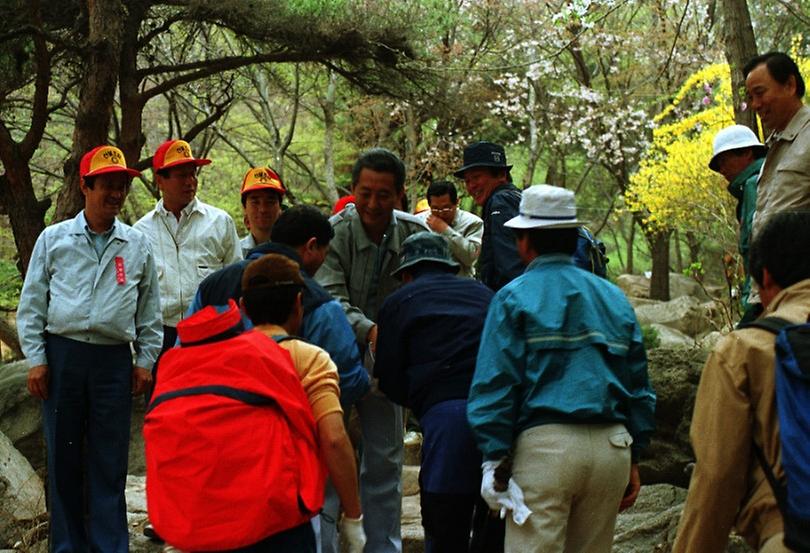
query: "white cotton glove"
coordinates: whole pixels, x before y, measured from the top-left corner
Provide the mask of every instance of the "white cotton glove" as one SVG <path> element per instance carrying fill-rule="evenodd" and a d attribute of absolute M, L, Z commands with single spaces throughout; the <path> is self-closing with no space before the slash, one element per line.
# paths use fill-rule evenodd
<path fill-rule="evenodd" d="M 503 460 L 497 461 L 485 461 L 482 465 L 482 474 L 481 495 L 491 509 L 499 512 L 501 519 L 505 518 L 507 511 L 512 511 L 513 522 L 521 526 L 532 513 L 525 504 L 522 490 L 511 476 L 506 491 L 500 492 L 495 489 L 495 470 Z"/>
<path fill-rule="evenodd" d="M 344 515 L 340 524 L 340 533 L 344 535 L 348 544 L 348 553 L 362 553 L 367 540 L 364 532 L 362 520 L 363 520 L 362 514 L 359 518 L 352 518 Z"/>

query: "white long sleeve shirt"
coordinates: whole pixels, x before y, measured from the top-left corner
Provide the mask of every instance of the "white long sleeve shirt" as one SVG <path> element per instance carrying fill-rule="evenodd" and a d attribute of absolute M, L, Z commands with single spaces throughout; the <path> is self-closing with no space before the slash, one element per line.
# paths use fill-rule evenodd
<path fill-rule="evenodd" d="M 133 227 L 144 233 L 151 243 L 155 258 L 160 288 L 161 311 L 164 325 L 173 327 L 182 319 L 193 299 L 199 284 L 207 275 L 227 265 L 242 259 L 240 244 L 235 225 L 232 219 L 225 211 L 207 204 L 195 198 L 183 209 L 179 220 L 164 207 L 162 200 L 158 201 L 156 207 L 137 222 Z"/>

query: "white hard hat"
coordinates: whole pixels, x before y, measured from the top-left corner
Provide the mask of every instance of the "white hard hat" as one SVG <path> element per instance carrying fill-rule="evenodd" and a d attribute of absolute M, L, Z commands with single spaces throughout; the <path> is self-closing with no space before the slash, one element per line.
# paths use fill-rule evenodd
<path fill-rule="evenodd" d="M 708 165 L 711 170 L 718 171 L 717 160 L 719 154 L 727 151 L 745 148 L 753 148 L 755 152 L 764 154 L 766 150 L 765 146 L 761 143 L 755 134 L 749 127 L 742 125 L 732 125 L 719 131 L 715 137 L 713 143 L 713 155 Z"/>

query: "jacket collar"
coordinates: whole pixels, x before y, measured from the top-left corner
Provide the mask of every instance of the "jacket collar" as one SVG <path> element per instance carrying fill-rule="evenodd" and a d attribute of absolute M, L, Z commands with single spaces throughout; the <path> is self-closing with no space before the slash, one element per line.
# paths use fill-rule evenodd
<path fill-rule="evenodd" d="M 810 121 L 810 107 L 803 105 L 802 106 L 793 117 L 783 131 L 774 131 L 765 142 L 769 146 L 774 142 L 778 140 L 789 141 L 793 141 L 799 133 Z"/>
<path fill-rule="evenodd" d="M 81 210 L 72 220 L 69 228 L 68 233 L 72 235 L 87 235 L 87 230 L 89 227 L 85 215 L 84 210 Z M 117 218 L 115 218 L 112 227 L 112 233 L 110 239 L 119 239 L 127 242 L 127 237 L 124 232 L 123 226 Z"/>
<path fill-rule="evenodd" d="M 363 250 L 377 245 L 369 237 L 363 225 L 360 217 L 355 209 L 352 214 L 352 218 L 351 222 L 353 235 L 358 249 Z M 384 234 L 389 239 L 387 240 L 384 238 L 382 243 L 378 246 L 383 246 L 390 243 L 390 239 L 398 225 L 396 213 L 395 209 L 391 215 L 389 225 Z"/>
<path fill-rule="evenodd" d="M 196 196 L 181 210 L 181 214 L 188 217 L 195 212 L 203 214 L 205 213 L 203 205 Z M 157 203 L 155 209 L 156 213 L 166 216 L 172 213 L 165 208 L 162 197 Z"/>
<path fill-rule="evenodd" d="M 564 264 L 573 265 L 572 256 L 565 254 L 554 253 L 556 254 L 546 254 L 538 256 L 528 264 L 526 271 L 528 271 L 541 266 L 555 264 Z"/>
<path fill-rule="evenodd" d="M 761 317 L 767 316 L 778 310 L 781 305 L 786 302 L 790 303 L 798 296 L 807 296 L 810 292 L 810 279 L 805 279 L 794 284 L 780 291 L 773 299 L 769 305 L 765 310 Z"/>
<path fill-rule="evenodd" d="M 736 177 L 728 184 L 727 189 L 735 198 L 742 199 L 746 182 L 753 174 L 758 174 L 764 162 L 765 158 L 763 157 L 753 161 Z"/>

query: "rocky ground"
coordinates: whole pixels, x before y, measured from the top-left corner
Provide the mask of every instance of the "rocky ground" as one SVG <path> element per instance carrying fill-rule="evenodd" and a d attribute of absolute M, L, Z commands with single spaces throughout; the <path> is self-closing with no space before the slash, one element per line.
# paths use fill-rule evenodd
<path fill-rule="evenodd" d="M 662 347 L 649 351 L 650 377 L 658 397 L 656 417 L 657 429 L 641 467 L 643 488 L 637 504 L 618 518 L 614 552 L 670 552 L 689 477 L 689 468 L 693 458 L 687 437 L 696 388 L 707 352 L 728 329 L 721 307 L 707 296 L 705 291 L 694 282 L 679 275 L 673 275 L 672 302 L 655 302 L 648 299 L 649 282 L 642 277 L 623 275 L 617 282 L 631 298 L 641 323 L 658 329 Z M 44 512 L 43 478 L 46 472 L 39 403 L 28 395 L 25 384 L 27 368 L 23 361 L 0 366 L 0 553 L 8 549 L 37 552 L 46 552 L 47 518 Z M 137 401 L 133 411 L 127 499 L 131 541 L 129 546 L 133 552 L 155 553 L 163 549 L 141 535 L 146 516 L 142 430 L 143 402 Z M 424 551 L 423 532 L 420 524 L 418 492 L 418 445 L 412 443 L 408 446 L 403 479 L 403 549 L 408 553 Z M 737 553 L 750 550 L 736 537 L 726 551 Z"/>

